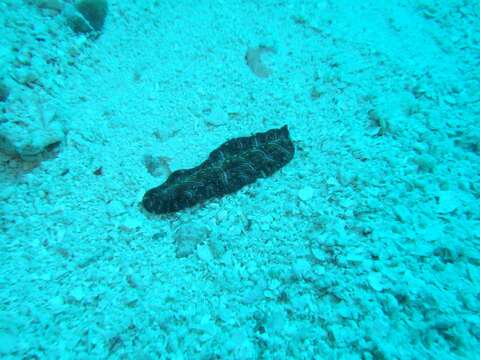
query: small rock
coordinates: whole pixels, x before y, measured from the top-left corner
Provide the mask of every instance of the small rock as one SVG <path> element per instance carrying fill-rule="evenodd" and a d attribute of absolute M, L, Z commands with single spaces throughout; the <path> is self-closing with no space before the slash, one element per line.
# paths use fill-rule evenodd
<path fill-rule="evenodd" d="M 274 310 L 268 317 L 266 323 L 266 328 L 268 332 L 268 334 L 279 334 L 283 332 L 284 328 L 288 321 L 287 316 L 283 310 Z"/>
<path fill-rule="evenodd" d="M 446 95 L 444 98 L 444 100 L 447 104 L 452 105 L 456 105 L 457 103 L 456 99 L 452 96 L 450 95 Z"/>
<path fill-rule="evenodd" d="M 424 172 L 432 173 L 435 171 L 437 160 L 436 158 L 428 154 L 424 154 L 416 157 L 412 160 L 417 164 L 419 171 Z"/>
<path fill-rule="evenodd" d="M 30 66 L 31 64 L 32 56 L 31 51 L 33 51 L 29 48 L 26 47 L 22 49 L 17 53 L 15 60 L 16 60 L 16 64 L 14 65 L 19 65 Z"/>
<path fill-rule="evenodd" d="M 398 205 L 393 208 L 394 213 L 399 221 L 403 223 L 407 222 L 410 217 L 410 212 L 407 207 L 406 207 L 402 205 Z"/>
<path fill-rule="evenodd" d="M 122 231 L 123 230 L 129 232 L 141 227 L 142 222 L 138 219 L 134 218 L 127 218 L 122 224 L 120 227 Z"/>
<path fill-rule="evenodd" d="M 262 222 L 260 225 L 260 229 L 265 232 L 270 230 L 270 223 L 268 222 Z"/>
<path fill-rule="evenodd" d="M 225 252 L 226 251 L 225 246 L 221 239 L 217 236 L 216 237 L 212 237 L 208 240 L 208 244 L 210 248 L 210 252 L 211 252 L 214 258 L 219 258 L 223 256 Z"/>
<path fill-rule="evenodd" d="M 175 233 L 173 237 L 176 247 L 176 258 L 186 257 L 192 255 L 196 250 L 198 245 L 204 242 L 208 239 L 209 233 L 208 228 L 205 226 L 197 224 L 186 224 L 179 227 Z"/>
<path fill-rule="evenodd" d="M 245 55 L 245 59 L 248 66 L 253 73 L 257 76 L 261 78 L 266 78 L 271 75 L 271 71 L 262 61 L 262 55 L 266 53 L 276 53 L 276 50 L 272 47 L 260 45 L 260 46 L 248 49 Z"/>
<path fill-rule="evenodd" d="M 299 278 L 303 278 L 308 276 L 311 272 L 311 264 L 305 259 L 299 259 L 294 263 L 293 267 L 293 271 L 296 277 Z"/>
<path fill-rule="evenodd" d="M 144 156 L 144 162 L 145 166 L 150 174 L 155 177 L 167 178 L 172 172 L 170 168 L 169 163 L 170 159 L 166 157 L 162 156 L 154 156 L 149 154 Z"/>
<path fill-rule="evenodd" d="M 0 200 L 5 201 L 9 200 L 9 199 L 16 191 L 14 186 L 6 186 L 0 190 Z"/>
<path fill-rule="evenodd" d="M 15 351 L 16 351 L 17 346 L 17 342 L 16 337 L 12 335 L 2 331 L 1 333 L 0 331 L 0 354 L 9 354 Z"/>
<path fill-rule="evenodd" d="M 215 126 L 219 126 L 224 125 L 228 122 L 228 115 L 226 112 L 219 108 L 214 108 L 208 116 L 206 120 L 207 125 Z"/>
<path fill-rule="evenodd" d="M 456 210 L 461 204 L 458 193 L 454 191 L 441 191 L 438 197 L 438 203 L 437 212 L 443 214 L 451 213 L 452 212 Z"/>
<path fill-rule="evenodd" d="M 328 177 L 326 181 L 327 185 L 332 186 L 337 186 L 338 184 L 338 180 L 331 176 L 329 177 Z"/>
<path fill-rule="evenodd" d="M 315 246 L 311 248 L 311 252 L 314 258 L 319 262 L 325 262 L 328 258 L 326 253 L 321 247 Z"/>
<path fill-rule="evenodd" d="M 32 116 L 32 118 L 25 118 L 24 122 L 21 126 L 14 122 L 8 122 L 4 124 L 0 124 L 0 151 L 8 155 L 12 156 L 19 155 L 23 161 L 33 162 L 42 160 L 49 156 L 53 156 L 58 152 L 59 146 L 63 141 L 65 134 L 65 129 L 63 125 L 63 117 L 57 116 L 56 112 L 51 113 L 45 110 L 42 116 Z"/>
<path fill-rule="evenodd" d="M 95 30 L 98 31 L 102 30 L 108 10 L 108 4 L 106 0 L 76 0 L 75 6 L 77 9 Z"/>
<path fill-rule="evenodd" d="M 202 244 L 197 247 L 197 254 L 199 258 L 200 259 L 207 263 L 208 263 L 212 262 L 213 258 L 213 256 L 208 245 L 206 244 Z"/>
<path fill-rule="evenodd" d="M 58 0 L 36 0 L 36 6 L 40 8 L 45 9 L 53 10 L 58 12 L 62 11 L 64 5 L 62 1 Z"/>
<path fill-rule="evenodd" d="M 64 304 L 64 301 L 62 297 L 60 296 L 55 296 L 49 300 L 49 303 L 55 312 L 61 310 Z"/>
<path fill-rule="evenodd" d="M 74 300 L 78 301 L 82 301 L 85 295 L 85 294 L 82 288 L 80 287 L 76 287 L 76 288 L 72 290 L 70 294 L 73 298 Z"/>
<path fill-rule="evenodd" d="M 368 280 L 369 284 L 373 290 L 377 291 L 381 291 L 385 288 L 384 287 L 382 283 L 381 275 L 377 273 L 373 273 L 368 276 Z"/>
<path fill-rule="evenodd" d="M 126 211 L 124 206 L 121 202 L 117 200 L 113 200 L 110 204 L 107 205 L 107 213 L 111 216 L 117 216 L 125 212 Z"/>
<path fill-rule="evenodd" d="M 22 85 L 30 86 L 34 83 L 39 79 L 39 75 L 34 71 L 30 69 L 26 68 L 20 68 L 22 69 L 17 69 L 14 73 L 12 77 L 15 81 Z"/>
<path fill-rule="evenodd" d="M 74 8 L 67 8 L 67 23 L 75 33 L 87 33 L 93 31 L 101 31 L 103 27 L 108 10 L 108 4 L 106 0 L 76 0 Z"/>
<path fill-rule="evenodd" d="M 312 199 L 314 193 L 314 189 L 308 186 L 300 190 L 298 194 L 299 198 L 303 201 L 308 201 Z"/>
<path fill-rule="evenodd" d="M 93 27 L 79 14 L 77 13 L 72 13 L 74 14 L 70 14 L 67 18 L 67 23 L 68 25 L 75 33 L 80 34 L 85 34 L 94 31 Z"/>
<path fill-rule="evenodd" d="M 374 134 L 377 135 L 382 135 L 386 134 L 389 130 L 390 129 L 391 115 L 380 108 L 376 108 L 369 111 L 368 114 L 370 120 L 373 126 L 379 130 Z"/>

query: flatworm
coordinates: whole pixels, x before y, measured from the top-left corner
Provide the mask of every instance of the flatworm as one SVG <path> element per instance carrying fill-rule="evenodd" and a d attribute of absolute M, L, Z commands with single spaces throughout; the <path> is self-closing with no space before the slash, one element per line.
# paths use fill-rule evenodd
<path fill-rule="evenodd" d="M 246 185 L 253 183 L 258 179 L 270 176 L 289 162 L 294 156 L 294 146 L 289 136 L 288 128 L 286 125 L 278 129 L 273 129 L 247 137 L 234 138 L 226 142 L 210 153 L 209 158 L 195 168 L 174 171 L 163 184 L 147 191 L 142 200 L 143 207 L 149 212 L 157 214 L 164 214 L 178 211 L 198 204 L 212 198 L 217 198 L 237 191 Z"/>

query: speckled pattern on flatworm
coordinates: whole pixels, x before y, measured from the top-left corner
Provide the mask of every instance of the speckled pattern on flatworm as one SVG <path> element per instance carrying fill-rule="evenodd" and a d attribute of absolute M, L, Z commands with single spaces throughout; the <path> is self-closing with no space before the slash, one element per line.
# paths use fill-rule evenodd
<path fill-rule="evenodd" d="M 270 176 L 290 161 L 294 155 L 294 146 L 289 136 L 288 128 L 286 125 L 278 129 L 273 129 L 247 137 L 234 138 L 226 142 L 210 153 L 209 158 L 198 166 L 191 169 L 178 170 L 172 173 L 163 184 L 147 191 L 144 196 L 142 202 L 145 209 L 149 212 L 159 214 L 164 214 L 178 211 L 193 206 L 212 198 L 220 197 L 237 191 L 246 185 L 253 183 L 258 179 Z"/>

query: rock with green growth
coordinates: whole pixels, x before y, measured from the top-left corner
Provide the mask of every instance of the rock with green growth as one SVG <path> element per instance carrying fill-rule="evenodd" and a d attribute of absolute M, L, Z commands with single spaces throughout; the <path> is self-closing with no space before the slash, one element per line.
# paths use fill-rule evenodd
<path fill-rule="evenodd" d="M 106 0 L 79 0 L 74 4 L 77 9 L 89 23 L 93 29 L 100 32 L 103 27 L 108 10 L 108 5 Z"/>
<path fill-rule="evenodd" d="M 102 30 L 108 11 L 108 5 L 106 0 L 76 0 L 74 7 L 67 10 L 67 22 L 74 32 L 79 33 L 99 32 Z"/>
<path fill-rule="evenodd" d="M 10 91 L 7 85 L 0 81 L 0 102 L 3 102 L 8 98 Z"/>
<path fill-rule="evenodd" d="M 63 9 L 64 3 L 60 0 L 36 0 L 35 3 L 38 8 L 50 10 L 58 13 L 62 11 Z"/>

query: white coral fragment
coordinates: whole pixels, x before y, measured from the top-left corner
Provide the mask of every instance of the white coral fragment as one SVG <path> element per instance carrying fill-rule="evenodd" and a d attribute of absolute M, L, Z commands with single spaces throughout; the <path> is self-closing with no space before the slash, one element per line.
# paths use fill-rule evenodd
<path fill-rule="evenodd" d="M 65 134 L 65 129 L 64 124 L 57 111 L 51 111 L 45 112 L 41 111 L 37 116 L 26 116 L 24 121 L 15 118 L 0 124 L 0 151 L 12 156 L 19 156 L 22 160 L 29 161 L 36 161 L 40 160 L 43 154 L 63 141 Z"/>

